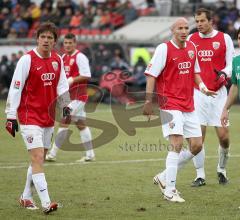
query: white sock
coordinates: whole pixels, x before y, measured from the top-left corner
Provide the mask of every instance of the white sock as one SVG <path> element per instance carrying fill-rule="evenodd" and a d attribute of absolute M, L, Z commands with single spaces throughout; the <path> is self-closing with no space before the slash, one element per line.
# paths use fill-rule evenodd
<path fill-rule="evenodd" d="M 53 142 L 52 148 L 50 152 L 50 154 L 54 157 L 56 157 L 58 151 L 61 147 L 65 140 L 67 136 L 68 132 L 68 128 L 63 128 L 59 127 L 57 132 L 54 143 Z"/>
<path fill-rule="evenodd" d="M 225 169 L 228 158 L 229 148 L 224 148 L 219 145 L 218 153 L 219 155 L 219 160 L 218 165 L 217 172 L 220 172 L 226 174 L 226 169 Z"/>
<path fill-rule="evenodd" d="M 204 160 L 205 162 L 205 153 L 204 144 L 202 148 L 202 149 L 198 154 L 193 157 L 193 161 L 197 174 L 197 178 L 200 178 L 205 179 Z"/>
<path fill-rule="evenodd" d="M 90 129 L 88 127 L 84 128 L 86 129 L 80 130 L 80 134 L 81 140 L 85 148 L 86 152 L 86 156 L 89 157 L 95 157 L 95 156 L 92 144 L 92 138 Z"/>
<path fill-rule="evenodd" d="M 178 166 L 178 170 L 182 168 L 186 163 L 194 157 L 194 155 L 188 150 L 182 150 L 179 154 Z M 166 168 L 165 170 L 158 174 L 157 175 L 161 180 L 166 181 Z"/>
<path fill-rule="evenodd" d="M 166 160 L 166 191 L 167 193 L 171 193 L 176 187 L 175 188 L 176 184 L 177 171 L 179 158 L 179 153 L 173 152 L 171 151 L 170 153 L 169 151 Z"/>
<path fill-rule="evenodd" d="M 32 175 L 33 182 L 39 197 L 40 198 L 42 207 L 47 207 L 49 206 L 51 202 L 49 196 L 47 186 L 47 184 L 44 173 L 37 173 Z"/>
<path fill-rule="evenodd" d="M 182 150 L 181 151 L 179 154 L 178 169 L 178 170 L 182 168 L 183 168 L 184 165 L 195 156 L 188 150 L 184 150 L 186 149 Z"/>
<path fill-rule="evenodd" d="M 30 164 L 27 171 L 27 175 L 25 187 L 22 195 L 23 199 L 30 199 L 30 200 L 32 199 L 32 195 L 31 186 L 33 184 L 32 173 L 32 168 Z"/>

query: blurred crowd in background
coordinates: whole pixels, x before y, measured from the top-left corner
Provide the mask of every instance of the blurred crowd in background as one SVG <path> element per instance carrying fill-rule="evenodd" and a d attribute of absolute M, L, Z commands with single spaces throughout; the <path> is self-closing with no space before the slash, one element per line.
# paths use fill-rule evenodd
<path fill-rule="evenodd" d="M 33 38 L 35 30 L 41 22 L 50 21 L 54 22 L 59 28 L 60 34 L 64 35 L 70 30 L 75 30 L 77 34 L 109 34 L 119 28 L 132 22 L 140 16 L 192 16 L 197 7 L 206 6 L 214 11 L 214 24 L 216 29 L 228 33 L 234 39 L 236 39 L 236 32 L 240 26 L 240 15 L 239 10 L 236 6 L 236 1 L 230 2 L 225 1 L 201 0 L 181 0 L 184 2 L 173 0 L 138 0 L 136 1 L 124 0 L 36 0 L 0 0 L 0 39 Z M 144 90 L 145 85 L 145 78 L 143 74 L 147 64 L 148 60 L 143 57 L 139 56 L 135 61 L 130 63 L 129 54 L 129 49 L 119 44 L 79 44 L 78 48 L 89 57 L 93 76 L 92 82 L 98 84 L 102 74 L 117 69 L 132 73 L 135 84 Z M 0 59 L 0 97 L 6 95 L 11 82 L 11 79 L 18 59 L 22 56 L 23 52 L 19 51 L 20 52 L 12 53 L 10 57 L 3 55 Z"/>

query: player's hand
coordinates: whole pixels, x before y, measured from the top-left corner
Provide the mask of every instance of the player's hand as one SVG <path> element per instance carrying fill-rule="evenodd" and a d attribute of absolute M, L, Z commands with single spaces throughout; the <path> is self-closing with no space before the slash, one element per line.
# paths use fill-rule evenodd
<path fill-rule="evenodd" d="M 15 132 L 18 132 L 18 123 L 16 119 L 7 119 L 6 125 L 6 129 L 14 138 L 15 136 Z"/>
<path fill-rule="evenodd" d="M 224 108 L 220 119 L 221 121 L 222 126 L 225 127 L 228 125 L 229 119 L 229 114 L 228 110 Z"/>
<path fill-rule="evenodd" d="M 217 71 L 215 68 L 214 71 L 217 75 L 217 77 L 215 81 L 221 86 L 223 86 L 227 85 L 227 74 L 226 73 L 222 71 Z"/>
<path fill-rule="evenodd" d="M 71 86 L 72 85 L 74 81 L 73 77 L 69 77 L 68 80 L 67 78 L 69 86 Z"/>
<path fill-rule="evenodd" d="M 217 92 L 210 90 L 207 89 L 204 93 L 205 95 L 210 96 L 214 98 L 215 98 L 215 97 L 217 94 Z"/>
<path fill-rule="evenodd" d="M 214 98 L 217 94 L 215 91 L 209 90 L 208 89 L 204 83 L 202 81 L 199 85 L 199 88 L 202 93 L 208 96 L 210 96 Z"/>
<path fill-rule="evenodd" d="M 148 121 L 150 121 L 151 116 L 153 113 L 153 108 L 152 101 L 148 101 L 148 100 L 144 103 L 143 110 L 143 115 L 146 115 L 148 117 Z"/>

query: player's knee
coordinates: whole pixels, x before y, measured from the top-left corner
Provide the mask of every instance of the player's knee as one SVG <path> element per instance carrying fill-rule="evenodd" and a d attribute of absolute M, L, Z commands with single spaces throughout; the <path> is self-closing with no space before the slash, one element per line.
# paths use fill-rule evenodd
<path fill-rule="evenodd" d="M 224 148 L 228 148 L 229 146 L 229 138 L 227 137 L 225 138 L 220 139 L 220 145 Z"/>
<path fill-rule="evenodd" d="M 197 155 L 202 149 L 202 143 L 201 142 L 198 142 L 194 143 L 191 147 L 191 152 L 193 155 Z"/>
<path fill-rule="evenodd" d="M 32 162 L 33 164 L 37 164 L 42 165 L 44 161 L 44 154 L 33 154 L 31 157 Z"/>
<path fill-rule="evenodd" d="M 79 130 L 84 130 L 86 127 L 85 123 L 77 123 L 77 126 Z"/>

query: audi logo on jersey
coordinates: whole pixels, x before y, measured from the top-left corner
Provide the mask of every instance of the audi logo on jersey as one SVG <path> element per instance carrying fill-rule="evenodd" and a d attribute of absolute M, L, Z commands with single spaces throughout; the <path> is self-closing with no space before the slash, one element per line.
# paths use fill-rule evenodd
<path fill-rule="evenodd" d="M 55 73 L 45 73 L 41 75 L 42 82 L 43 81 L 51 81 L 55 79 Z"/>
<path fill-rule="evenodd" d="M 178 64 L 178 68 L 179 70 L 183 69 L 187 69 L 191 67 L 191 63 L 189 61 L 187 62 L 183 62 Z"/>
<path fill-rule="evenodd" d="M 202 50 L 198 51 L 198 56 L 201 57 L 212 57 L 213 55 L 213 51 L 211 50 Z"/>

